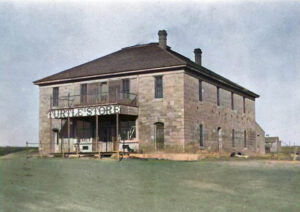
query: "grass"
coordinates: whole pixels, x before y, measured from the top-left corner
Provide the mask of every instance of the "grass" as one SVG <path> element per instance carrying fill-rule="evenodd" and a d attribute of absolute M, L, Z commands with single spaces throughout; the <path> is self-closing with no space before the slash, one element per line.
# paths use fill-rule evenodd
<path fill-rule="evenodd" d="M 150 160 L 146 161 L 129 159 L 119 162 L 112 160 L 44 158 L 30 157 L 24 152 L 20 152 L 0 157 L 0 211 L 11 211 L 15 212 L 22 211 L 126 211 L 139 211 L 241 211 L 245 212 L 250 211 L 286 211 L 293 212 L 300 211 L 300 163 L 279 162 L 264 160 L 238 160 L 216 161 L 184 162 Z"/>
<path fill-rule="evenodd" d="M 5 147 L 0 147 L 0 156 L 1 156 L 12 153 L 17 152 L 23 151 L 26 150 L 36 150 L 39 148 L 35 147 L 37 148 L 33 147 L 12 147 L 9 146 Z"/>

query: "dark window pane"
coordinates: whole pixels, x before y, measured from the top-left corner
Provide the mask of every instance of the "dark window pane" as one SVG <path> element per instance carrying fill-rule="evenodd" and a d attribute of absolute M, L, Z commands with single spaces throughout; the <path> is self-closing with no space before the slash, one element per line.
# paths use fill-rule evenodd
<path fill-rule="evenodd" d="M 219 90 L 220 90 L 218 86 L 217 89 L 217 106 L 220 106 L 220 97 Z"/>
<path fill-rule="evenodd" d="M 54 87 L 53 90 L 53 106 L 58 106 L 59 91 L 59 88 L 58 87 Z"/>
<path fill-rule="evenodd" d="M 244 96 L 243 98 L 243 110 L 244 114 L 246 111 L 245 98 Z"/>
<path fill-rule="evenodd" d="M 80 103 L 86 103 L 87 101 L 87 84 L 81 84 L 80 87 L 81 85 L 80 90 Z"/>
<path fill-rule="evenodd" d="M 163 98 L 163 81 L 162 76 L 159 76 L 155 77 L 155 98 Z"/>
<path fill-rule="evenodd" d="M 129 79 L 123 79 L 122 82 L 122 89 L 124 93 L 129 93 L 130 91 L 130 83 Z"/>
<path fill-rule="evenodd" d="M 202 101 L 202 82 L 203 81 L 199 80 L 199 101 Z"/>
<path fill-rule="evenodd" d="M 234 93 L 232 91 L 231 96 L 231 109 L 234 110 Z"/>
<path fill-rule="evenodd" d="M 232 129 L 232 147 L 235 147 L 235 131 L 236 130 Z"/>
<path fill-rule="evenodd" d="M 203 145 L 203 126 L 202 123 L 199 127 L 199 142 L 201 148 Z"/>
<path fill-rule="evenodd" d="M 244 132 L 244 147 L 247 147 L 247 138 L 246 129 Z"/>

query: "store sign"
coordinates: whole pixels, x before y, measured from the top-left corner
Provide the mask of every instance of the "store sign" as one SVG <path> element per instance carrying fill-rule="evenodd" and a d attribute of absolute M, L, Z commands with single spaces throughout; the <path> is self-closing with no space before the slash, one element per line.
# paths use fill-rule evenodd
<path fill-rule="evenodd" d="M 121 108 L 119 107 L 121 106 L 111 105 L 110 106 L 106 106 L 88 107 L 82 108 L 62 109 L 55 109 L 51 110 L 48 114 L 48 117 L 54 119 L 64 118 L 73 117 L 83 117 L 87 116 L 104 115 L 116 114 L 120 113 Z"/>

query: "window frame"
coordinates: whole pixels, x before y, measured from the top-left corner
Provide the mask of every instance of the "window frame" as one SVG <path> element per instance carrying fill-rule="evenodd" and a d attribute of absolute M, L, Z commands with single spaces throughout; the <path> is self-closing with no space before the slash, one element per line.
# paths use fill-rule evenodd
<path fill-rule="evenodd" d="M 55 107 L 59 106 L 59 87 L 53 87 L 52 92 L 52 106 Z"/>
<path fill-rule="evenodd" d="M 232 147 L 235 147 L 235 129 L 232 129 Z"/>
<path fill-rule="evenodd" d="M 87 94 L 88 96 L 87 91 L 87 83 L 83 83 L 85 84 L 80 84 L 80 103 L 82 104 L 87 103 Z"/>
<path fill-rule="evenodd" d="M 231 109 L 233 110 L 235 109 L 234 105 L 235 107 L 234 102 L 234 94 L 235 93 L 231 92 Z"/>
<path fill-rule="evenodd" d="M 201 101 L 202 103 L 203 99 L 202 85 L 202 81 L 200 78 L 198 81 L 198 87 L 199 97 L 199 101 Z"/>
<path fill-rule="evenodd" d="M 220 106 L 220 87 L 217 87 L 217 106 Z"/>
<path fill-rule="evenodd" d="M 157 99 L 162 99 L 163 97 L 163 76 L 161 75 L 159 76 L 155 76 L 154 79 L 155 77 L 154 84 L 154 98 Z"/>
<path fill-rule="evenodd" d="M 204 142 L 203 137 L 204 137 L 203 130 L 203 124 L 200 124 L 199 127 L 199 145 L 200 147 L 204 147 L 204 143 L 203 140 Z"/>
<path fill-rule="evenodd" d="M 243 113 L 246 113 L 246 99 L 243 95 Z"/>
<path fill-rule="evenodd" d="M 247 133 L 245 129 L 244 132 L 244 148 L 247 148 Z"/>
<path fill-rule="evenodd" d="M 122 79 L 122 92 L 125 93 L 129 94 L 130 92 L 130 79 L 128 78 L 124 79 Z"/>

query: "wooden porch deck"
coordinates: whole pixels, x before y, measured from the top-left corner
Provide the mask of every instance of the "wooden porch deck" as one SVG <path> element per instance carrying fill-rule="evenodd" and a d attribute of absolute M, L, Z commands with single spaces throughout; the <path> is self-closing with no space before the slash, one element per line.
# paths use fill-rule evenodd
<path fill-rule="evenodd" d="M 51 153 L 49 154 L 55 157 L 99 157 L 99 152 L 70 152 L 67 152 L 63 153 Z M 100 157 L 111 156 L 114 154 L 119 153 L 119 155 L 123 156 L 124 155 L 128 155 L 131 153 L 129 152 L 121 152 L 113 151 L 111 152 L 100 152 Z"/>

